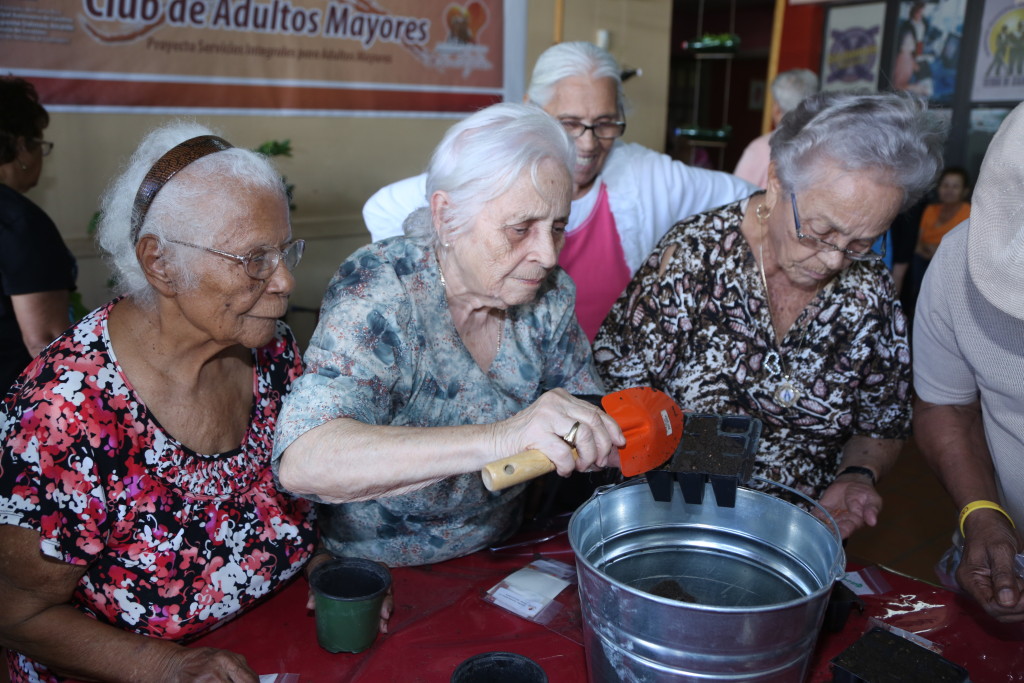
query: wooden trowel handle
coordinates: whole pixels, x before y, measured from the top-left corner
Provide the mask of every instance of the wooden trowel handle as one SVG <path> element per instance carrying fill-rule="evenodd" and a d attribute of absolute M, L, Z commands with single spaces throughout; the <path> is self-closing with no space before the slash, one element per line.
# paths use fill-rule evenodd
<path fill-rule="evenodd" d="M 481 478 L 486 488 L 490 491 L 499 491 L 519 483 L 532 479 L 555 470 L 555 465 L 542 451 L 531 449 L 487 464 L 481 471 Z"/>

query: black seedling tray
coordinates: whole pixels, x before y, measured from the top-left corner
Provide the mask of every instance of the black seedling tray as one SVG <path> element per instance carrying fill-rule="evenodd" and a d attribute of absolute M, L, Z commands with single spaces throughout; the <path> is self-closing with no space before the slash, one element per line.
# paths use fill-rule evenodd
<path fill-rule="evenodd" d="M 876 627 L 866 633 L 852 645 L 831 660 L 833 671 L 833 683 L 967 683 L 969 679 L 967 670 L 930 650 L 884 629 Z"/>
<path fill-rule="evenodd" d="M 678 482 L 687 504 L 699 504 L 703 502 L 706 482 L 711 482 L 717 505 L 724 507 L 735 507 L 736 486 L 749 483 L 761 430 L 761 422 L 756 418 L 740 415 L 686 414 L 683 435 L 672 457 L 663 466 L 647 472 L 647 482 L 656 501 L 665 502 L 672 500 L 672 482 Z"/>

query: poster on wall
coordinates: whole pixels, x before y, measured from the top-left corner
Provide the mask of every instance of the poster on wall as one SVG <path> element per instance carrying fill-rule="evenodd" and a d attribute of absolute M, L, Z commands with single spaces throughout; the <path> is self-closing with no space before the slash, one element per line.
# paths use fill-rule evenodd
<path fill-rule="evenodd" d="M 956 86 L 957 70 L 967 0 L 952 0 L 908 1 L 904 0 L 899 3 L 898 22 L 895 37 L 893 66 L 890 78 L 892 88 L 911 92 L 927 98 L 933 103 L 940 105 L 951 105 Z"/>
<path fill-rule="evenodd" d="M 822 91 L 865 90 L 875 90 L 878 78 L 879 62 L 886 7 L 884 1 L 866 4 L 832 7 L 828 9 L 823 47 L 823 59 L 820 77 Z"/>
<path fill-rule="evenodd" d="M 973 183 L 977 181 L 982 162 L 991 141 L 1004 119 L 1010 113 L 1010 109 L 1002 108 L 978 108 L 971 110 L 967 144 L 966 166 Z"/>
<path fill-rule="evenodd" d="M 161 112 L 256 114 L 364 115 L 368 113 L 427 116 L 462 115 L 503 99 L 514 80 L 506 71 L 506 63 L 516 64 L 505 50 L 516 43 L 525 51 L 525 7 L 522 21 L 505 21 L 515 0 L 121 0 L 5 0 L 0 8 L 0 70 L 32 80 L 50 111 Z"/>
<path fill-rule="evenodd" d="M 981 24 L 971 100 L 978 101 L 1024 101 L 1024 6 L 1017 0 L 986 0 Z"/>

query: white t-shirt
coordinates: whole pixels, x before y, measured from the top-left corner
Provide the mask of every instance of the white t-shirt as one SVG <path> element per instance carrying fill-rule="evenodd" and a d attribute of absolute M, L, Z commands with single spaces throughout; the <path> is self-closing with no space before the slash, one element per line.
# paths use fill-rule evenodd
<path fill-rule="evenodd" d="M 632 272 L 636 271 L 668 229 L 683 218 L 745 198 L 757 190 L 755 186 L 731 174 L 690 166 L 635 143 L 625 143 L 617 140 L 595 184 L 595 190 L 572 203 L 568 231 L 578 226 L 591 214 L 597 198 L 596 188 L 603 182 L 607 188 L 610 209 L 615 219 L 626 261 Z M 403 233 L 402 223 L 411 212 L 427 205 L 424 174 L 387 185 L 371 196 L 362 209 L 364 220 L 374 242 Z"/>

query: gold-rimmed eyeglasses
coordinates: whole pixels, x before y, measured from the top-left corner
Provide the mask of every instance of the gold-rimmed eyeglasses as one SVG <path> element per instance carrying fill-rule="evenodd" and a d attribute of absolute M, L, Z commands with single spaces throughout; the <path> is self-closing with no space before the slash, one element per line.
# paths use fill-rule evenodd
<path fill-rule="evenodd" d="M 257 247 L 244 255 L 240 255 L 197 244 L 176 240 L 168 239 L 165 241 L 180 245 L 203 250 L 238 262 L 242 264 L 247 275 L 251 278 L 258 280 L 268 279 L 276 270 L 279 264 L 283 262 L 290 272 L 301 262 L 305 241 L 300 239 L 288 243 L 283 250 L 276 247 L 268 246 Z"/>
<path fill-rule="evenodd" d="M 877 261 L 884 259 L 886 248 L 886 240 L 880 240 L 880 252 L 873 251 L 873 244 L 858 250 L 841 247 L 830 242 L 802 232 L 796 203 L 795 194 L 791 192 L 791 202 L 793 211 L 795 228 L 798 241 L 805 246 L 822 251 L 835 251 L 840 252 L 847 258 L 857 261 Z"/>
<path fill-rule="evenodd" d="M 575 119 L 559 119 L 559 122 L 572 138 L 578 138 L 584 135 L 588 130 L 592 132 L 595 137 L 599 139 L 615 139 L 621 137 L 624 133 L 626 125 L 626 121 L 599 121 L 593 124 L 589 125 Z"/>

